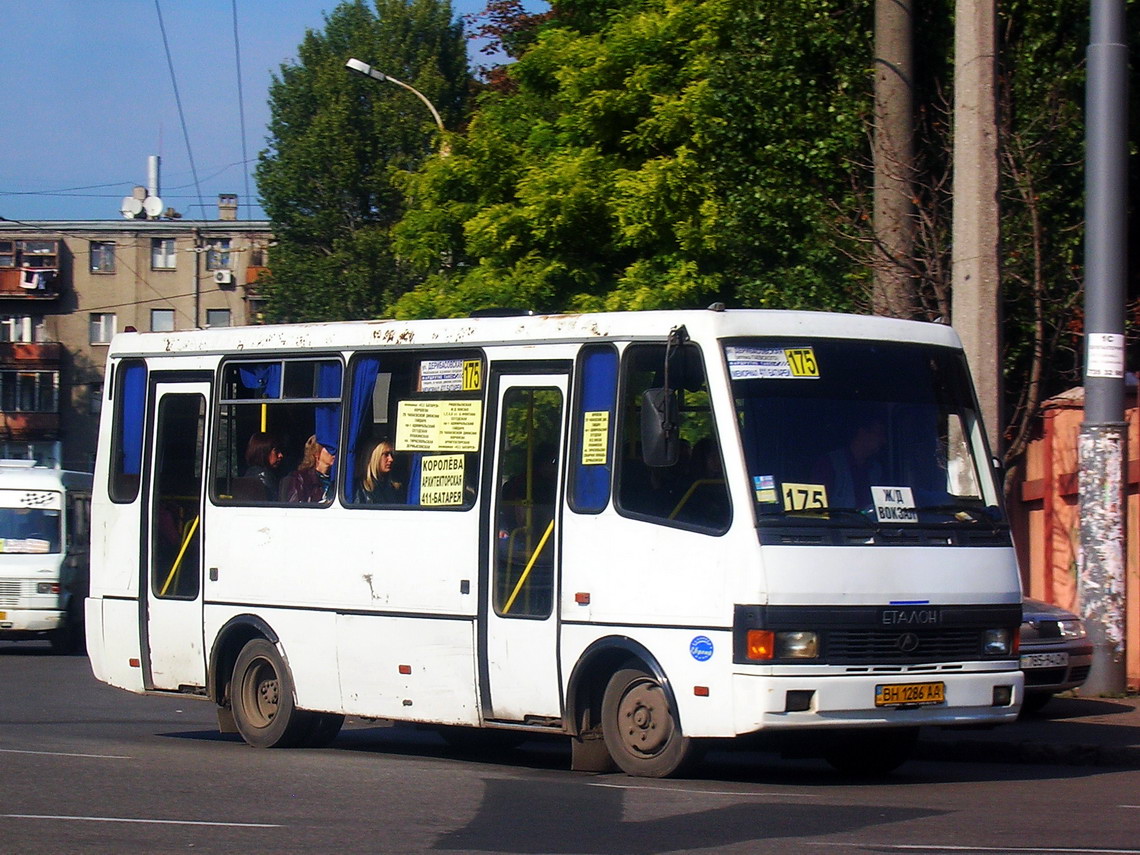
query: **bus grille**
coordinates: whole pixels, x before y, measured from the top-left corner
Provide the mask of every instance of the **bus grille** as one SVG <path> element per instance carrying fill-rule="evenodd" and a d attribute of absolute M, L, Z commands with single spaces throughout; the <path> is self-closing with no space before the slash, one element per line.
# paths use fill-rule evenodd
<path fill-rule="evenodd" d="M 933 662 L 938 661 L 971 660 L 981 658 L 981 631 L 970 628 L 908 633 L 892 630 L 832 630 L 827 635 L 826 660 L 833 663 Z"/>
<path fill-rule="evenodd" d="M 20 598 L 22 593 L 22 580 L 0 580 L 0 605 L 5 606 L 15 606 Z"/>

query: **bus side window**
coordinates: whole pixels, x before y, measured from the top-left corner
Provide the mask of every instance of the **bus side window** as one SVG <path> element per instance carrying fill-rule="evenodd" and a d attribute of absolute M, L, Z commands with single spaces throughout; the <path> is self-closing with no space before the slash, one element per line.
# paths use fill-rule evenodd
<path fill-rule="evenodd" d="M 464 509 L 474 506 L 480 458 L 483 356 L 475 351 L 397 352 L 360 354 L 350 363 L 350 395 L 346 406 L 347 448 L 339 463 L 345 472 L 344 502 L 357 507 Z"/>
<path fill-rule="evenodd" d="M 721 452 L 710 403 L 705 372 L 699 349 L 693 344 L 671 349 L 668 388 L 676 403 L 680 452 L 675 463 L 668 466 L 650 466 L 644 461 L 640 446 L 641 409 L 646 389 L 662 387 L 665 379 L 664 364 L 667 348 L 663 345 L 631 345 L 623 355 L 622 440 L 617 503 L 621 513 L 661 523 L 720 533 L 727 529 L 731 512 Z"/>
<path fill-rule="evenodd" d="M 147 372 L 145 363 L 138 361 L 125 361 L 118 366 L 116 383 L 117 387 L 114 402 L 114 422 L 112 448 L 111 475 L 108 488 L 112 501 L 122 503 L 133 502 L 138 496 L 141 469 L 146 402 Z"/>
<path fill-rule="evenodd" d="M 302 463 L 306 441 L 312 435 L 327 448 L 340 448 L 342 364 L 338 358 L 232 361 L 223 365 L 212 480 L 213 500 L 223 504 L 280 504 L 280 481 Z M 343 479 L 340 461 L 332 469 L 334 479 Z M 270 447 L 280 454 L 268 455 Z"/>
<path fill-rule="evenodd" d="M 611 345 L 590 345 L 582 348 L 578 371 L 577 411 L 574 424 L 574 442 L 570 504 L 574 511 L 580 513 L 599 513 L 608 506 L 610 494 L 610 480 L 614 463 L 613 439 L 614 435 L 618 361 L 616 352 Z"/>

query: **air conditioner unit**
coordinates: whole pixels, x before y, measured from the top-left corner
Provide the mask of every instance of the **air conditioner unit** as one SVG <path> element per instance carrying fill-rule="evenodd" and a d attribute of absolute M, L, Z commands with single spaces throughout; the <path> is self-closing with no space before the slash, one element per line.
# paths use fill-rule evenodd
<path fill-rule="evenodd" d="M 214 271 L 213 278 L 215 284 L 220 285 L 232 285 L 234 281 L 234 275 L 232 270 L 226 269 L 222 269 Z"/>

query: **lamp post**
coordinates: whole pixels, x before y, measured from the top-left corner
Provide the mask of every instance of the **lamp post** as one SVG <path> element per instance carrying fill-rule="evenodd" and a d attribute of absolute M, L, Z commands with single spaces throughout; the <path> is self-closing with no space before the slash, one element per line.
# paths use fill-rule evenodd
<path fill-rule="evenodd" d="M 431 113 L 441 133 L 445 130 L 441 117 L 436 108 L 425 95 L 412 86 L 380 71 L 358 59 L 350 58 L 346 63 L 346 68 L 352 71 L 382 82 L 387 81 L 405 89 L 415 95 L 424 103 Z"/>

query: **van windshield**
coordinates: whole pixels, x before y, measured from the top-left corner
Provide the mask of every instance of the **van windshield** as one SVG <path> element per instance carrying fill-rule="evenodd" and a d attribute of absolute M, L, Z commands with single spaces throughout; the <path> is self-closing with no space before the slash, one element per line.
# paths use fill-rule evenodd
<path fill-rule="evenodd" d="M 994 532 L 1004 521 L 963 356 L 957 350 L 929 345 L 858 340 L 815 339 L 809 338 L 729 340 L 725 351 L 754 504 L 760 524 L 912 529 L 969 526 Z"/>
<path fill-rule="evenodd" d="M 61 541 L 61 493 L 50 491 L 2 489 L 0 493 L 0 553 L 59 553 Z"/>

